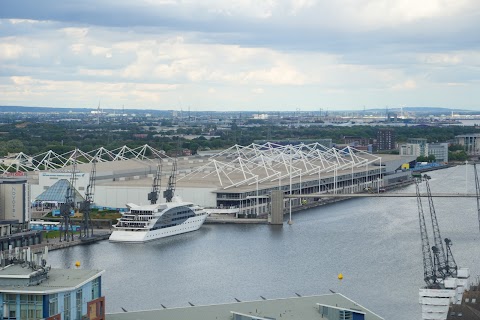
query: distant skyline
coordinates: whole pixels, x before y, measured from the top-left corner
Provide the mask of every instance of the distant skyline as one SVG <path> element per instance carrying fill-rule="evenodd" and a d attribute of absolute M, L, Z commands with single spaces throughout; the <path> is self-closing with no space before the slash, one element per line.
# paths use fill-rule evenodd
<path fill-rule="evenodd" d="M 41 106 L 72 108 L 94 108 L 100 103 L 103 108 L 150 109 L 158 110 L 227 111 L 243 110 L 260 111 L 283 111 L 354 110 L 391 107 L 422 106 L 480 110 L 480 4 L 475 0 L 342 0 L 332 1 L 298 0 L 278 1 L 166 0 L 112 1 L 1 0 L 0 5 L 0 105 Z"/>

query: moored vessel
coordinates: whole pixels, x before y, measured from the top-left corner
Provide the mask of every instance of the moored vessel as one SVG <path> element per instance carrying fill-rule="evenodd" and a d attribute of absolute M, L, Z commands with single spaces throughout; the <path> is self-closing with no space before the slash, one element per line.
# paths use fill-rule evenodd
<path fill-rule="evenodd" d="M 157 167 L 156 175 L 153 181 L 152 191 L 148 195 L 148 199 L 151 204 L 145 205 L 127 204 L 128 211 L 119 218 L 109 239 L 111 242 L 144 242 L 175 235 L 197 230 L 202 226 L 209 213 L 201 207 L 190 202 L 183 202 L 178 196 L 174 196 L 176 181 L 176 161 L 173 163 L 172 172 L 169 178 L 167 188 L 163 194 L 166 202 L 157 204 L 159 189 L 160 189 L 161 165 L 161 160 Z"/>
<path fill-rule="evenodd" d="M 109 239 L 110 241 L 119 242 L 143 242 L 174 235 L 197 230 L 202 226 L 208 214 L 202 207 L 189 202 L 183 202 L 180 198 L 175 197 L 172 202 L 168 202 L 157 204 L 141 205 L 127 204 L 128 210 L 118 221 Z"/>

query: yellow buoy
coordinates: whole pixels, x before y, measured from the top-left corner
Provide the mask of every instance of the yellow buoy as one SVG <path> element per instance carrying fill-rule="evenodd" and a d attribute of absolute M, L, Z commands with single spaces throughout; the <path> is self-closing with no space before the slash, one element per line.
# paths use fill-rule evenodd
<path fill-rule="evenodd" d="M 76 261 L 75 264 L 76 267 L 79 267 L 80 265 L 80 261 Z"/>
<path fill-rule="evenodd" d="M 343 279 L 343 274 L 341 273 L 338 274 L 338 279 L 341 280 Z"/>

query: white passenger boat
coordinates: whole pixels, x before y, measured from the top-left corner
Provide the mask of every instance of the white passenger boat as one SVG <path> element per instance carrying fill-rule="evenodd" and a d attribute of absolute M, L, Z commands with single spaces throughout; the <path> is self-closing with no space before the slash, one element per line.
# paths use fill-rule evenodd
<path fill-rule="evenodd" d="M 202 226 L 208 214 L 202 207 L 189 202 L 182 202 L 179 197 L 174 197 L 171 202 L 167 202 L 156 204 L 141 205 L 127 204 L 128 211 L 119 218 L 109 239 L 114 242 L 144 242 L 175 235 L 197 230 Z"/>

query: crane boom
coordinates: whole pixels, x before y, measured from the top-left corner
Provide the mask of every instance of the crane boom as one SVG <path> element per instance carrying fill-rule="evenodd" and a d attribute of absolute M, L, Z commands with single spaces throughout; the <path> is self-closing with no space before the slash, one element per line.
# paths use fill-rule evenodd
<path fill-rule="evenodd" d="M 432 223 L 433 235 L 434 241 L 434 245 L 438 251 L 436 255 L 437 259 L 436 269 L 439 277 L 444 278 L 450 276 L 450 274 L 444 247 L 437 219 L 431 191 L 428 180 L 429 180 L 429 176 L 424 174 L 424 179 L 426 186 L 428 201 L 429 203 L 430 215 Z"/>
<path fill-rule="evenodd" d="M 162 163 L 160 158 L 159 161 L 157 165 L 156 174 L 153 180 L 152 189 L 152 190 L 148 195 L 148 200 L 149 200 L 151 204 L 156 204 L 158 199 L 158 195 L 161 184 L 161 181 Z"/>
<path fill-rule="evenodd" d="M 476 163 L 474 163 L 474 170 L 475 180 L 477 205 L 477 209 L 479 225 L 479 232 L 480 230 L 480 184 L 477 170 L 476 165 Z"/>
<path fill-rule="evenodd" d="M 91 205 L 94 201 L 93 202 L 95 184 L 96 172 L 96 164 L 97 160 L 95 157 L 92 161 L 92 166 L 89 179 L 89 183 L 86 188 L 85 196 L 85 200 L 81 204 L 81 210 L 80 210 L 83 214 L 83 219 L 81 228 L 80 233 L 80 238 L 87 238 L 93 236 L 93 225 L 91 219 Z"/>
<path fill-rule="evenodd" d="M 78 149 L 75 149 L 72 155 L 73 160 L 73 164 L 71 176 L 69 184 L 66 191 L 65 198 L 65 203 L 60 205 L 60 215 L 62 216 L 62 220 L 60 234 L 60 241 L 62 241 L 62 236 L 64 241 L 68 241 L 73 240 L 73 233 L 70 215 L 71 209 L 75 209 L 75 198 L 76 194 L 75 190 L 76 174 L 77 166 L 76 157 Z"/>
<path fill-rule="evenodd" d="M 420 235 L 421 235 L 424 272 L 424 280 L 427 285 L 427 288 L 434 288 L 438 286 L 438 281 L 437 274 L 435 270 L 432 257 L 425 220 L 423 208 L 419 188 L 419 182 L 416 178 L 415 180 L 418 212 L 419 216 Z"/>
<path fill-rule="evenodd" d="M 455 277 L 457 277 L 458 273 L 458 268 L 456 262 L 454 258 L 451 250 L 452 242 L 449 238 L 445 238 L 444 241 L 445 241 L 446 251 L 447 251 L 446 262 L 450 276 Z"/>
<path fill-rule="evenodd" d="M 167 188 L 163 193 L 165 200 L 166 198 L 166 202 L 171 202 L 174 196 L 174 194 L 176 186 L 176 178 L 177 164 L 177 160 L 175 157 L 172 167 L 172 171 L 168 182 Z"/>

